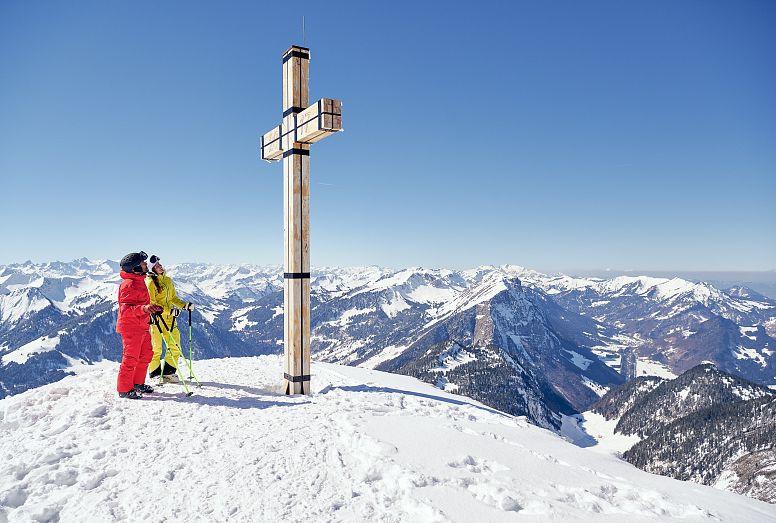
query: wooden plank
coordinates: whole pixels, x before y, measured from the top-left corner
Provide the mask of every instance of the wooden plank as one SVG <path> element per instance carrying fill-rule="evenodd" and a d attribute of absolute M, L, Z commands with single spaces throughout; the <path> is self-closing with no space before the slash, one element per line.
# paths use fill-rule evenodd
<path fill-rule="evenodd" d="M 333 133 L 341 131 L 341 102 L 329 99 L 323 99 L 313 104 L 297 116 L 297 126 L 296 138 L 298 142 L 310 144 L 318 141 Z"/>
<path fill-rule="evenodd" d="M 301 272 L 309 274 L 311 269 L 310 258 L 310 156 L 301 156 L 301 222 L 302 226 L 300 247 L 302 252 Z M 310 278 L 302 278 L 300 282 L 301 300 L 300 315 L 301 327 L 300 331 L 301 337 L 301 366 L 299 370 L 299 375 L 310 375 L 310 337 L 311 333 L 310 324 Z M 310 382 L 301 382 L 299 393 L 309 393 Z"/>
<path fill-rule="evenodd" d="M 299 98 L 296 105 L 299 107 L 306 108 L 309 104 L 309 58 L 298 58 L 299 61 L 298 66 L 300 68 L 299 77 Z M 304 48 L 297 48 L 298 51 Z"/>
<path fill-rule="evenodd" d="M 301 204 L 300 214 L 301 226 L 301 230 L 300 245 L 302 258 L 300 267 L 300 271 L 306 273 L 310 272 L 310 195 L 310 156 L 301 156 L 300 188 Z M 307 146 L 308 151 L 310 146 Z"/>
<path fill-rule="evenodd" d="M 311 284 L 309 279 L 300 280 L 302 287 L 303 304 L 301 312 L 301 317 L 305 328 L 302 339 L 303 363 L 300 374 L 308 376 L 311 375 L 310 366 L 311 362 L 310 349 L 310 336 L 311 332 L 310 325 L 310 288 Z M 311 382 L 307 381 L 300 384 L 300 393 L 309 395 Z"/>
<path fill-rule="evenodd" d="M 302 154 L 292 154 L 283 159 L 288 177 L 286 188 L 287 196 L 285 205 L 286 213 L 286 228 L 285 240 L 288 246 L 284 272 L 295 274 L 309 272 L 309 156 Z M 291 376 L 302 376 L 305 368 L 309 368 L 309 279 L 301 278 L 287 278 L 284 286 L 288 294 L 286 311 L 287 323 L 284 322 L 284 335 L 286 351 L 286 364 L 285 373 Z M 305 383 L 286 380 L 285 387 L 287 393 L 292 394 L 304 393 L 305 388 L 310 389 Z M 296 144 L 299 149 L 310 151 L 308 145 Z"/>
<path fill-rule="evenodd" d="M 288 272 L 290 255 L 292 246 L 290 229 L 293 189 L 293 176 L 292 163 L 290 158 L 283 158 L 284 176 L 284 272 Z M 288 374 L 291 367 L 291 350 L 290 352 L 291 342 L 290 336 L 291 330 L 291 319 L 293 307 L 292 297 L 290 285 L 291 281 L 284 278 L 284 373 Z M 289 383 L 286 381 L 284 385 L 284 393 L 289 394 L 293 392 L 289 389 Z"/>
<path fill-rule="evenodd" d="M 266 133 L 262 137 L 262 141 L 261 158 L 268 161 L 280 160 L 282 157 L 283 150 L 281 146 L 280 132 L 280 126 L 279 126 Z"/>
<path fill-rule="evenodd" d="M 309 50 L 298 46 L 291 46 L 283 55 L 283 70 L 284 86 L 283 111 L 293 107 L 304 108 L 308 107 L 308 100 Z M 301 56 L 306 54 L 307 58 Z"/>

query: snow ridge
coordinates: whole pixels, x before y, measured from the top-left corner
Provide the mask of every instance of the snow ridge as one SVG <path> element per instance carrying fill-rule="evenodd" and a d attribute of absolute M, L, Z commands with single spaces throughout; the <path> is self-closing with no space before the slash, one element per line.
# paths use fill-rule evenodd
<path fill-rule="evenodd" d="M 538 520 L 675 520 L 773 521 L 776 507 L 740 496 L 644 473 L 617 459 L 573 446 L 554 434 L 460 396 L 451 395 L 410 378 L 362 369 L 315 363 L 313 396 L 287 397 L 275 392 L 281 369 L 280 357 L 208 360 L 196 363 L 204 386 L 189 399 L 174 384 L 139 401 L 119 400 L 113 391 L 117 364 L 105 363 L 54 384 L 0 400 L 0 483 L 0 521 L 83 521 L 85 513 L 95 521 L 155 520 L 212 521 L 513 521 L 516 516 L 530 516 Z M 185 503 L 159 503 L 159 492 L 186 492 Z M 174 437 L 159 430 L 159 418 Z"/>

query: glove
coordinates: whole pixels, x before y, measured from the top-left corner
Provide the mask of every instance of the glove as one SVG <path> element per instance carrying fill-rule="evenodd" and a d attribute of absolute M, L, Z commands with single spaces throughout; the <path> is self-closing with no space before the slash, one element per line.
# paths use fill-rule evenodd
<path fill-rule="evenodd" d="M 189 311 L 193 311 L 194 309 L 195 308 L 193 303 L 190 302 L 189 301 L 185 307 L 185 309 Z"/>
<path fill-rule="evenodd" d="M 147 304 L 142 307 L 143 312 L 149 314 L 162 312 L 163 310 L 164 309 L 160 306 L 153 304 Z"/>
<path fill-rule="evenodd" d="M 180 315 L 181 309 L 180 309 L 176 307 L 172 307 L 170 312 L 172 316 L 177 318 Z"/>

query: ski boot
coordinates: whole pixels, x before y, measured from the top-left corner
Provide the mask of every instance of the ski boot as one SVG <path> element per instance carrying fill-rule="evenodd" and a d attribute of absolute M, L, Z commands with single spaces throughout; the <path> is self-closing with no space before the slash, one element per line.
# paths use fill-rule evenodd
<path fill-rule="evenodd" d="M 118 394 L 120 398 L 133 399 L 140 399 L 143 397 L 142 393 L 134 389 L 127 392 L 119 392 Z"/>

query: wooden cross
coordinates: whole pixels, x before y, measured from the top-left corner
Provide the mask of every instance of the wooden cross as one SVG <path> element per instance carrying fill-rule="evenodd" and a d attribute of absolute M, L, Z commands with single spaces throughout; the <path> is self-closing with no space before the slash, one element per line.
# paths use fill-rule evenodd
<path fill-rule="evenodd" d="M 285 394 L 310 394 L 310 277 L 309 236 L 309 198 L 310 190 L 309 171 L 310 145 L 341 129 L 341 101 L 324 98 L 308 106 L 308 77 L 310 53 L 308 48 L 292 46 L 283 55 L 283 118 L 281 124 L 261 137 L 261 158 L 272 162 L 283 158 L 284 172 L 284 341 L 285 358 L 284 387 Z"/>

